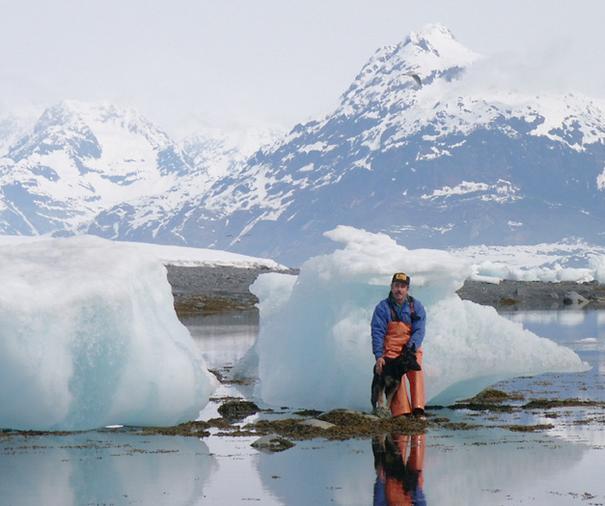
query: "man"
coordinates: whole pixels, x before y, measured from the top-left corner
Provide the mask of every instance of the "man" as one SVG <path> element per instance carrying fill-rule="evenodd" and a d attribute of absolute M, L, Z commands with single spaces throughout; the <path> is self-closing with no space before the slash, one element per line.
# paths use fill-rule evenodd
<path fill-rule="evenodd" d="M 400 272 L 393 274 L 391 288 L 388 298 L 381 301 L 375 308 L 371 323 L 372 346 L 374 355 L 376 359 L 375 370 L 380 375 L 385 364 L 385 358 L 396 358 L 403 352 L 406 347 L 415 352 L 418 364 L 422 364 L 423 351 L 421 347 L 425 333 L 426 314 L 422 304 L 408 294 L 410 281 L 410 277 L 404 273 Z M 425 399 L 423 370 L 419 371 L 408 371 L 405 375 L 410 383 L 411 403 L 408 397 L 406 383 L 402 377 L 400 385 L 389 406 L 392 416 L 407 415 L 412 414 L 418 417 L 424 418 Z"/>

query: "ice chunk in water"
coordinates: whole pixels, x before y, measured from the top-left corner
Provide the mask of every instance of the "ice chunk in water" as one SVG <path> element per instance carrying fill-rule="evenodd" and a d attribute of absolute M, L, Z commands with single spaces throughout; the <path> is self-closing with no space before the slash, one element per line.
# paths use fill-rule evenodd
<path fill-rule="evenodd" d="M 56 239 L 0 248 L 0 427 L 44 430 L 93 428 L 111 424 L 148 425 L 169 425 L 195 418 L 208 399 L 214 383 L 188 331 L 177 319 L 164 265 L 130 246 L 87 236 L 65 239 Z"/>
<path fill-rule="evenodd" d="M 392 272 L 404 271 L 412 276 L 411 293 L 424 303 L 428 313 L 424 361 L 428 400 L 447 403 L 457 398 L 473 395 L 489 384 L 502 379 L 551 371 L 579 371 L 588 368 L 573 351 L 534 334 L 498 315 L 494 309 L 461 300 L 455 293 L 470 273 L 470 268 L 464 261 L 438 250 L 408 250 L 387 236 L 341 226 L 325 235 L 344 244 L 344 248 L 309 260 L 303 265 L 296 283 L 278 274 L 262 275 L 250 289 L 260 298 L 260 333 L 254 349 L 258 357 L 259 396 L 270 404 L 330 409 L 335 407 L 368 408 L 373 362 L 369 324 L 374 306 L 388 294 Z"/>

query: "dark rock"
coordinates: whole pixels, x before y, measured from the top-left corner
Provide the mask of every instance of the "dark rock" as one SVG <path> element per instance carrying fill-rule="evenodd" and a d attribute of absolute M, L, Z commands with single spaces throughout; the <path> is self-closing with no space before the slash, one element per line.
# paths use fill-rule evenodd
<path fill-rule="evenodd" d="M 565 293 L 563 299 L 563 303 L 567 305 L 586 305 L 589 301 L 584 297 L 575 291 L 570 291 Z"/>
<path fill-rule="evenodd" d="M 224 403 L 218 408 L 218 412 L 226 419 L 232 421 L 238 421 L 258 412 L 259 408 L 254 402 L 243 400 L 232 400 Z"/>

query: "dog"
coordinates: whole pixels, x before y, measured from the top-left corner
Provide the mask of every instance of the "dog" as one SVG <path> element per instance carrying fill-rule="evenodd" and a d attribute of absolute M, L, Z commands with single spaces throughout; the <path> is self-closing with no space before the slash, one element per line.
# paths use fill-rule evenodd
<path fill-rule="evenodd" d="M 387 408 L 390 406 L 392 399 L 401 383 L 403 375 L 409 371 L 420 371 L 421 367 L 417 360 L 414 345 L 410 348 L 406 347 L 397 358 L 385 358 L 385 363 L 380 374 L 378 373 L 375 365 L 371 389 L 371 401 L 374 413 L 378 413 L 377 408 L 382 407 L 382 403 L 383 397 L 386 398 L 386 404 Z"/>

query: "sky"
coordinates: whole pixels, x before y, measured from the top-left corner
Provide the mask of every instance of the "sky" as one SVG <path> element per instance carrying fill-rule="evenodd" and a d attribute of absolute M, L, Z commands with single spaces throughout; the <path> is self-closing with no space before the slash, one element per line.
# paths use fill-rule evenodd
<path fill-rule="evenodd" d="M 402 41 L 409 32 L 436 21 L 447 26 L 461 43 L 490 58 L 502 71 L 494 73 L 532 87 L 605 97 L 605 66 L 601 64 L 605 48 L 601 25 L 605 15 L 605 3 L 601 0 L 558 1 L 554 0 L 508 0 L 504 2 L 466 0 L 397 1 L 393 0 L 172 0 L 91 0 L 16 1 L 0 0 L 0 114 L 32 115 L 63 99 L 94 101 L 104 100 L 135 108 L 177 138 L 205 125 L 225 129 L 272 127 L 288 129 L 300 122 L 329 113 L 367 59 L 380 47 Z"/>

